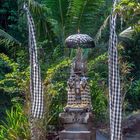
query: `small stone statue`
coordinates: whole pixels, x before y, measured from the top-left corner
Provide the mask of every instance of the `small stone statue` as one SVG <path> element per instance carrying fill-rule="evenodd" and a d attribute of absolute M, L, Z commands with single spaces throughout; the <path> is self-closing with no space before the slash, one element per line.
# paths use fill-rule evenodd
<path fill-rule="evenodd" d="M 71 73 L 71 75 L 67 83 L 68 87 L 67 89 L 68 91 L 68 95 L 67 106 L 64 108 L 67 110 L 76 108 L 88 110 L 91 110 L 92 107 L 91 106 L 90 89 L 88 84 L 87 79 L 85 76 L 86 70 L 87 72 L 86 67 L 86 63 L 84 59 L 82 57 L 81 49 L 79 48 L 77 52 L 77 56 L 74 60 L 72 64 Z"/>
<path fill-rule="evenodd" d="M 82 103 L 80 103 L 84 106 L 82 107 L 88 107 L 86 108 L 90 110 L 92 108 L 91 101 L 90 92 L 90 88 L 88 84 L 87 78 L 86 77 L 82 77 L 82 78 L 80 82 L 81 92 L 81 97 Z"/>

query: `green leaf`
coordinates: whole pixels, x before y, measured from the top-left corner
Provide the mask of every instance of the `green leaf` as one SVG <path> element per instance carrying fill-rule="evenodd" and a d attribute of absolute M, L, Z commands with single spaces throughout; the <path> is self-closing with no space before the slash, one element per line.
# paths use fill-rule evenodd
<path fill-rule="evenodd" d="M 0 29 L 0 37 L 2 37 L 6 39 L 11 42 L 14 42 L 20 45 L 21 45 L 21 43 L 9 34 L 5 32 L 5 31 Z"/>

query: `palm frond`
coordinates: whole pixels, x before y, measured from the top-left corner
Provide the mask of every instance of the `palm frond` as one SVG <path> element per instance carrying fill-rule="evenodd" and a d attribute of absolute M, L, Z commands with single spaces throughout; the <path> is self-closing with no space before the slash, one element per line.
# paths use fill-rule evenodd
<path fill-rule="evenodd" d="M 55 31 L 57 23 L 56 22 L 52 17 L 51 19 L 51 12 L 50 8 L 49 8 L 44 4 L 36 2 L 38 1 L 32 0 L 28 0 L 30 9 L 35 21 L 36 29 L 38 38 L 40 38 L 44 39 L 49 38 L 51 41 L 51 35 L 56 33 L 56 31 Z"/>
<path fill-rule="evenodd" d="M 82 0 L 70 0 L 69 3 L 69 5 L 67 13 L 67 18 L 66 25 L 69 33 L 69 30 L 71 30 L 71 32 L 77 32 L 79 27 L 78 28 L 78 23 L 79 25 L 81 15 L 86 4 L 87 0 L 86 1 Z"/>
<path fill-rule="evenodd" d="M 57 26 L 55 26 L 56 32 L 57 30 L 56 34 L 57 32 L 57 37 L 59 38 L 60 42 L 60 44 L 61 42 L 63 46 L 64 45 L 65 33 L 65 21 L 67 17 L 67 13 L 69 2 L 69 0 L 45 0 L 44 3 L 50 10 L 51 8 L 52 13 L 51 15 L 51 19 L 53 19 L 57 21 Z"/>
<path fill-rule="evenodd" d="M 11 43 L 15 43 L 21 45 L 21 43 L 12 36 L 6 32 L 4 30 L 0 29 L 0 36 L 1 40 L 0 38 L 0 44 L 4 44 L 2 43 L 6 44 L 9 43 L 7 44 Z"/>
<path fill-rule="evenodd" d="M 31 11 L 37 15 L 40 15 L 46 13 L 44 12 L 49 13 L 49 9 L 43 4 L 41 4 L 34 0 L 28 0 L 29 6 Z"/>
<path fill-rule="evenodd" d="M 53 18 L 59 22 L 62 23 L 62 19 L 64 22 L 67 15 L 67 11 L 69 3 L 69 0 L 46 0 L 42 3 L 45 4 L 50 10 L 51 8 L 52 14 L 52 18 Z"/>
<path fill-rule="evenodd" d="M 67 19 L 66 25 L 68 34 L 70 34 L 74 32 L 74 33 L 78 31 L 79 29 L 82 32 L 89 34 L 93 34 L 94 30 L 95 32 L 94 24 L 95 26 L 95 21 L 97 22 L 98 17 L 98 13 L 101 6 L 103 5 L 104 1 L 105 0 L 97 0 L 99 1 L 95 0 L 70 0 L 69 3 L 69 7 L 67 15 L 68 18 Z"/>
<path fill-rule="evenodd" d="M 99 40 L 101 37 L 103 30 L 107 27 L 108 21 L 110 17 L 110 14 L 105 20 L 98 31 L 97 34 L 96 33 L 94 40 L 96 45 L 98 43 L 99 41 Z"/>
<path fill-rule="evenodd" d="M 130 27 L 126 29 L 119 34 L 119 37 L 124 38 L 131 40 L 135 39 L 133 37 L 135 32 L 134 28 Z"/>

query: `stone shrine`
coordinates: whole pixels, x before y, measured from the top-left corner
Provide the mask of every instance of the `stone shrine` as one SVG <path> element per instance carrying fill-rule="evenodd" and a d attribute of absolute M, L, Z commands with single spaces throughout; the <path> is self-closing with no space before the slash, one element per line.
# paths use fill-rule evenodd
<path fill-rule="evenodd" d="M 88 79 L 86 76 L 87 69 L 86 64 L 86 60 L 83 58 L 81 44 L 83 45 L 84 43 L 84 48 L 89 45 L 90 47 L 93 46 L 94 48 L 94 43 L 92 39 L 88 35 L 78 34 L 77 35 L 73 35 L 67 38 L 66 41 L 66 45 L 70 48 L 78 47 L 77 48 L 77 53 L 75 58 L 72 63 L 70 77 L 68 80 L 67 85 L 67 92 L 68 90 L 67 97 L 67 104 L 64 108 L 64 112 L 59 114 L 59 116 L 60 120 L 64 127 L 64 128 L 65 129 L 60 132 L 60 140 L 95 140 L 95 132 L 93 128 L 93 115 L 91 111 L 92 109 L 90 93 L 90 88 L 88 83 Z"/>

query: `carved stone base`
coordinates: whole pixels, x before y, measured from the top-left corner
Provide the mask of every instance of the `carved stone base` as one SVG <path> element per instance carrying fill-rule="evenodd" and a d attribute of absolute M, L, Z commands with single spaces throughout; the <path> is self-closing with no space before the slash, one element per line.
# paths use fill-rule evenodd
<path fill-rule="evenodd" d="M 64 130 L 60 132 L 60 140 L 94 140 L 96 139 L 95 130 L 94 131 L 92 126 L 93 124 L 93 117 L 92 113 L 88 112 L 82 112 L 78 111 L 80 112 L 68 112 L 62 113 L 59 115 L 61 123 L 63 124 L 64 128 Z"/>

